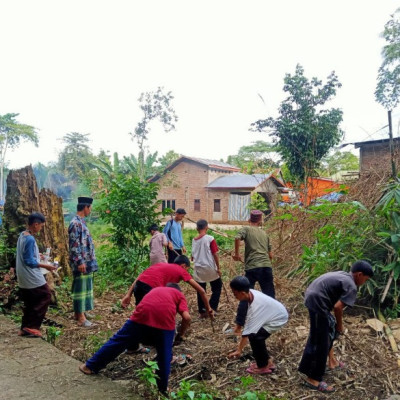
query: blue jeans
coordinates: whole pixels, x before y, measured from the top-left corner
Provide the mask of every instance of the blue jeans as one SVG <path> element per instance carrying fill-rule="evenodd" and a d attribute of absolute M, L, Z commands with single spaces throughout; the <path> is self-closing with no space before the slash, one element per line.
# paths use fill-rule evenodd
<path fill-rule="evenodd" d="M 261 268 L 256 268 L 245 271 L 245 275 L 249 280 L 250 284 L 250 288 L 254 289 L 255 283 L 258 282 L 261 288 L 261 292 L 275 299 L 275 292 L 273 280 L 273 275 L 271 267 L 259 267 Z M 245 321 L 247 313 L 248 305 L 248 301 L 241 301 L 238 306 L 237 313 L 235 321 L 238 326 L 244 326 Z"/>
<path fill-rule="evenodd" d="M 138 347 L 139 343 L 154 346 L 157 352 L 156 360 L 158 364 L 159 370 L 157 370 L 158 379 L 157 383 L 159 391 L 163 393 L 167 390 L 170 371 L 170 365 L 172 358 L 172 348 L 175 330 L 164 330 L 137 323 L 127 320 L 123 327 L 100 348 L 90 359 L 86 361 L 86 366 L 91 370 L 96 373 L 102 369 L 130 346 L 134 346 Z"/>
<path fill-rule="evenodd" d="M 221 278 L 217 278 L 216 280 L 210 282 L 211 289 L 212 293 L 211 297 L 209 301 L 210 307 L 215 311 L 217 311 L 219 303 L 221 292 L 222 286 L 222 282 Z M 201 296 L 197 292 L 198 309 L 199 313 L 205 313 L 206 311 L 205 306 L 202 299 L 201 300 Z M 205 282 L 197 282 L 206 292 L 206 289 L 207 283 Z"/>

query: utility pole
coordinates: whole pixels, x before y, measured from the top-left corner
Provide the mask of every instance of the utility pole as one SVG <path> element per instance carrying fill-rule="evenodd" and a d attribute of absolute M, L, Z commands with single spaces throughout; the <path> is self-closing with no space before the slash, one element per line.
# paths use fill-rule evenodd
<path fill-rule="evenodd" d="M 397 178 L 396 167 L 394 157 L 394 149 L 393 138 L 392 125 L 392 121 L 391 110 L 388 110 L 388 115 L 389 135 L 389 142 L 390 154 L 392 171 L 392 175 L 393 179 L 396 179 Z"/>

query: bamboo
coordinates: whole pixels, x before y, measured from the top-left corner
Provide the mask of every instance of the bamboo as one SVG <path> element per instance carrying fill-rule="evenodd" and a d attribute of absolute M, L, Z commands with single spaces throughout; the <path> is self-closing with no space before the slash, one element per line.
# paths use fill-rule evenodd
<path fill-rule="evenodd" d="M 395 340 L 392 332 L 389 326 L 388 326 L 384 316 L 383 315 L 379 309 L 378 313 L 378 317 L 380 321 L 384 324 L 385 333 L 388 338 L 389 341 L 393 352 L 398 352 L 399 350 L 397 344 Z"/>

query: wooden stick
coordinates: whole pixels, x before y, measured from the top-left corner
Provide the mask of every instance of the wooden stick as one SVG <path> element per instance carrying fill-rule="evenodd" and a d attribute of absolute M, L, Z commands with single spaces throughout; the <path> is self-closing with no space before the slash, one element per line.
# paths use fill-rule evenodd
<path fill-rule="evenodd" d="M 366 356 L 376 365 L 378 365 L 377 361 L 372 357 L 357 344 L 353 341 L 347 333 L 344 333 L 344 337 L 349 340 L 351 344 L 352 344 Z"/>

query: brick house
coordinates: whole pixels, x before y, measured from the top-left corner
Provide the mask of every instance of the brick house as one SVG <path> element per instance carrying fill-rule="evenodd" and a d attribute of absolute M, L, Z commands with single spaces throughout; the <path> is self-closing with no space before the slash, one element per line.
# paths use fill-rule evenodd
<path fill-rule="evenodd" d="M 165 169 L 163 173 L 152 177 L 149 182 L 157 182 L 161 186 L 157 197 L 162 203 L 162 209 L 167 207 L 172 209 L 185 208 L 190 219 L 195 220 L 202 218 L 214 223 L 233 223 L 241 221 L 246 221 L 249 217 L 249 211 L 246 207 L 249 202 L 252 193 L 259 192 L 270 204 L 278 192 L 284 186 L 282 182 L 271 174 L 262 174 L 248 175 L 239 173 L 240 169 L 236 167 L 223 162 L 212 160 L 182 156 Z"/>
<path fill-rule="evenodd" d="M 390 170 L 391 168 L 390 154 L 389 139 L 381 139 L 379 140 L 374 140 L 370 141 L 360 142 L 353 143 L 356 149 L 359 148 L 360 150 L 360 173 L 364 173 L 370 170 L 380 170 L 383 168 Z M 400 138 L 393 138 L 394 148 L 394 156 L 397 168 L 399 168 L 400 160 Z"/>

